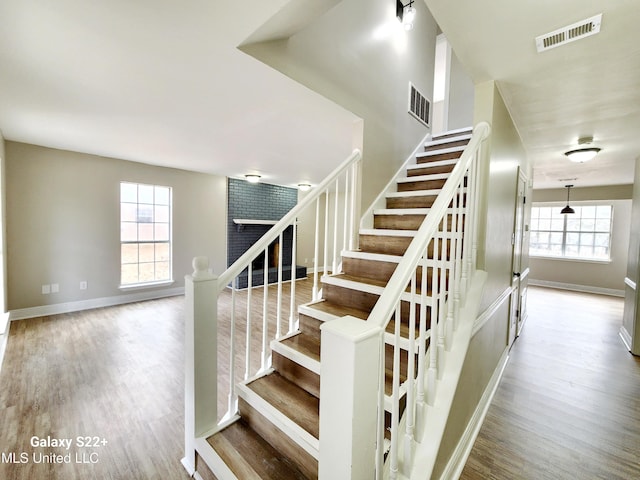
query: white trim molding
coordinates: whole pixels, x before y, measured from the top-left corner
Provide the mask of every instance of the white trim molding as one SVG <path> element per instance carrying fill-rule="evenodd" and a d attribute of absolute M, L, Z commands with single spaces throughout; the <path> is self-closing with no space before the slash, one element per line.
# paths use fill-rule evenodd
<path fill-rule="evenodd" d="M 513 291 L 513 287 L 509 286 L 502 293 L 495 301 L 477 317 L 474 323 L 472 331 L 472 338 L 484 325 L 498 310 L 510 297 Z"/>
<path fill-rule="evenodd" d="M 624 282 L 625 284 L 634 290 L 636 290 L 637 286 L 636 282 L 635 282 L 628 277 L 625 277 Z"/>
<path fill-rule="evenodd" d="M 476 439 L 498 387 L 508 361 L 508 353 L 509 349 L 505 348 L 493 374 L 468 424 L 446 466 L 439 480 L 456 480 L 460 477 Z"/>
<path fill-rule="evenodd" d="M 593 286 L 573 284 L 543 280 L 529 279 L 529 285 L 534 286 L 539 286 L 558 289 L 580 292 L 607 295 L 619 297 L 624 297 L 625 293 L 624 290 L 606 288 Z"/>
<path fill-rule="evenodd" d="M 619 331 L 619 335 L 627 350 L 631 352 L 632 348 L 632 338 L 631 336 L 624 326 L 621 326 Z"/>
<path fill-rule="evenodd" d="M 12 310 L 10 312 L 10 321 L 60 314 L 131 303 L 180 295 L 184 295 L 184 287 L 174 287 L 176 288 L 166 289 L 155 291 L 143 291 L 136 293 L 76 301 Z"/>

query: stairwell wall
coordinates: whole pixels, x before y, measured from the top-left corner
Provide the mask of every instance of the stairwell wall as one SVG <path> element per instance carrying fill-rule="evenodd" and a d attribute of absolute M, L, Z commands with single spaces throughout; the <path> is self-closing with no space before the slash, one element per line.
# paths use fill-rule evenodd
<path fill-rule="evenodd" d="M 488 273 L 478 318 L 482 318 L 482 324 L 477 326 L 477 331 L 471 340 L 434 470 L 433 478 L 440 478 L 447 468 L 449 460 L 463 448 L 461 441 L 477 410 L 483 407 L 480 403 L 494 373 L 504 361 L 508 342 L 509 304 L 511 285 L 512 246 L 511 241 L 515 216 L 518 172 L 520 167 L 530 179 L 531 169 L 518 133 L 495 82 L 491 81 L 476 85 L 474 124 L 485 120 L 493 127 L 487 147 L 487 162 L 483 165 L 481 173 L 483 180 L 481 204 L 479 212 L 478 267 Z M 529 265 L 526 250 L 523 254 L 523 269 Z"/>
<path fill-rule="evenodd" d="M 410 81 L 428 98 L 432 98 L 435 43 L 438 28 L 424 2 L 416 2 L 417 15 L 413 31 L 404 31 L 395 16 L 395 3 L 387 0 L 344 0 L 305 28 L 288 38 L 243 45 L 242 50 L 349 110 L 363 120 L 362 142 L 363 158 L 363 184 L 362 207 L 366 209 L 413 149 L 431 131 L 408 113 L 408 85 Z M 339 158 L 326 160 L 339 162 Z"/>

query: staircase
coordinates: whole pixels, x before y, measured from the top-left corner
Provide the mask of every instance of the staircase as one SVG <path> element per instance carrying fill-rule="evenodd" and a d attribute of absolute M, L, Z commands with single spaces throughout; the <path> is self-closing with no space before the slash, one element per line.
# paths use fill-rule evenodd
<path fill-rule="evenodd" d="M 297 328 L 269 342 L 271 356 L 256 375 L 237 385 L 230 396 L 230 412 L 211 434 L 202 434 L 211 450 L 202 454 L 218 479 L 319 479 L 320 439 L 320 389 L 322 325 L 348 316 L 367 321 L 419 230 L 472 137 L 472 131 L 467 129 L 434 137 L 394 181 L 394 187 L 382 195 L 384 204 L 371 210 L 370 228 L 359 228 L 358 248 L 341 250 L 337 269 L 323 276 L 315 299 L 297 308 Z M 462 210 L 469 197 L 467 176 L 463 178 L 447 209 L 438 231 L 428 243 L 424 260 L 419 261 L 390 316 L 380 324 L 384 331 L 380 377 L 384 379 L 384 397 L 380 403 L 377 449 L 378 478 L 411 476 L 411 456 L 423 428 L 415 423 L 424 423 L 419 405 L 429 400 L 426 386 L 416 378 L 425 378 L 424 383 L 435 382 L 436 377 L 428 381 L 428 369 L 443 361 L 447 340 L 443 340 L 447 327 L 447 314 L 454 315 L 454 293 L 450 285 L 461 276 L 462 262 L 456 263 L 453 257 L 457 249 L 461 258 L 464 245 L 460 235 L 467 219 Z M 354 175 L 344 185 L 353 185 Z M 405 444 L 405 430 L 411 441 Z M 325 245 L 332 240 L 325 235 Z"/>

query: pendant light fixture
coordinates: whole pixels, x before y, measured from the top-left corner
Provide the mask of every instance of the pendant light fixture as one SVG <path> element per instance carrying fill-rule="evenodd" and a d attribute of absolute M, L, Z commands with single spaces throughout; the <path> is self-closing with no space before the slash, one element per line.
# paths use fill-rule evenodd
<path fill-rule="evenodd" d="M 560 213 L 563 214 L 574 214 L 575 210 L 571 207 L 569 206 L 570 188 L 574 186 L 572 185 L 564 185 L 567 189 L 567 205 L 562 209 Z"/>

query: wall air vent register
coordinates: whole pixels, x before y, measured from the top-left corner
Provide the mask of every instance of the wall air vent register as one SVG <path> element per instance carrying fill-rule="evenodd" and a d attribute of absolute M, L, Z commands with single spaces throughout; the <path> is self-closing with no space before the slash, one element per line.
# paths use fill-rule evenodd
<path fill-rule="evenodd" d="M 418 91 L 414 85 L 410 81 L 409 86 L 409 113 L 429 128 L 430 124 L 431 101 Z"/>

